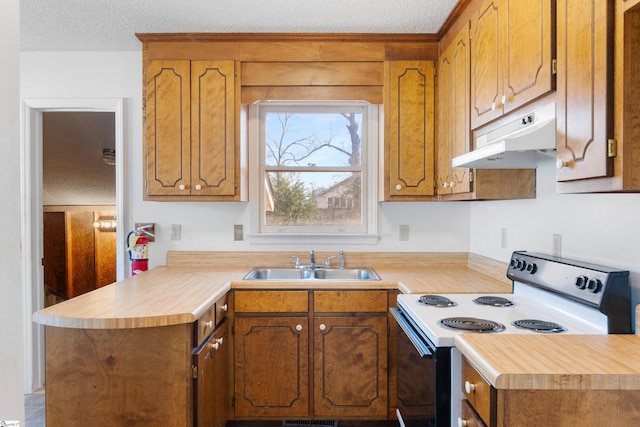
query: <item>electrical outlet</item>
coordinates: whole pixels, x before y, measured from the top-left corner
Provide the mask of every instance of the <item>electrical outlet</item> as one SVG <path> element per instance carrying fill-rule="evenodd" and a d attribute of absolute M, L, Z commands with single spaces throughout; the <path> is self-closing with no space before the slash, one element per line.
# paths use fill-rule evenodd
<path fill-rule="evenodd" d="M 399 241 L 408 241 L 409 239 L 409 225 L 399 225 Z"/>
<path fill-rule="evenodd" d="M 234 227 L 234 241 L 242 241 L 243 239 L 243 225 L 241 224 L 235 224 Z"/>
<path fill-rule="evenodd" d="M 501 248 L 507 248 L 507 230 L 506 228 L 502 228 L 501 231 Z"/>
<path fill-rule="evenodd" d="M 553 256 L 557 257 L 561 257 L 562 255 L 562 235 L 560 234 L 553 234 Z"/>
<path fill-rule="evenodd" d="M 181 225 L 179 224 L 172 224 L 171 229 L 171 240 L 181 240 Z"/>

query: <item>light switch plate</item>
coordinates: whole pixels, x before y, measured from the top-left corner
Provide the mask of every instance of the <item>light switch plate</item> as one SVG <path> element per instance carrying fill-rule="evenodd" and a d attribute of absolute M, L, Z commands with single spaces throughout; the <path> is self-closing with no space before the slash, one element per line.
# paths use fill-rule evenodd
<path fill-rule="evenodd" d="M 171 229 L 171 240 L 181 240 L 181 225 L 179 224 L 172 224 Z"/>
<path fill-rule="evenodd" d="M 234 241 L 242 241 L 243 239 L 243 225 L 241 224 L 235 224 L 234 227 Z"/>

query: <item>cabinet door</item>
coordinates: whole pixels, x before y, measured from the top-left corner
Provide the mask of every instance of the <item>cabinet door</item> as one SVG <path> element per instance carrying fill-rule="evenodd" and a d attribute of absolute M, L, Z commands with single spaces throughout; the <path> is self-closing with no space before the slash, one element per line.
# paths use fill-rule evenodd
<path fill-rule="evenodd" d="M 214 353 L 219 344 L 216 340 L 216 334 L 211 334 L 207 340 L 193 353 L 195 374 L 194 383 L 194 414 L 195 426 L 200 427 L 214 427 L 215 409 L 213 404 L 215 393 L 215 384 L 214 363 L 215 357 Z"/>
<path fill-rule="evenodd" d="M 314 322 L 314 415 L 322 417 L 358 416 L 373 417 L 383 417 L 387 415 L 387 317 L 383 315 L 367 317 L 315 317 Z"/>
<path fill-rule="evenodd" d="M 471 66 L 472 70 L 472 99 L 471 122 L 474 129 L 483 125 L 507 112 L 514 110 L 547 93 L 555 88 L 553 61 L 555 55 L 553 19 L 554 15 L 550 0 L 542 0 L 527 2 L 512 0 L 485 0 L 479 7 L 477 18 L 473 23 L 471 36 L 472 52 Z"/>
<path fill-rule="evenodd" d="M 434 91 L 434 63 L 430 61 L 394 61 L 386 64 L 388 90 L 385 102 L 385 117 L 387 133 L 386 139 L 388 158 L 388 172 L 385 197 L 402 196 L 431 196 L 435 195 L 434 186 L 434 111 L 435 107 Z"/>
<path fill-rule="evenodd" d="M 558 159 L 557 182 L 609 176 L 613 175 L 613 157 L 608 157 L 608 139 L 612 138 L 613 110 L 612 89 L 610 85 L 613 81 L 611 56 L 612 12 L 613 2 L 608 0 L 591 0 L 584 2 L 576 2 L 572 0 L 559 0 L 557 4 L 558 22 L 558 111 L 557 155 Z"/>
<path fill-rule="evenodd" d="M 145 96 L 146 170 L 146 196 L 188 195 L 190 190 L 190 163 L 191 159 L 190 120 L 190 62 L 186 60 L 173 61 L 167 60 L 154 60 L 146 62 L 145 77 Z"/>
<path fill-rule="evenodd" d="M 225 427 L 230 415 L 231 400 L 230 391 L 230 342 L 228 332 L 227 322 L 225 320 L 218 328 L 214 336 L 214 344 L 218 344 L 214 349 L 213 372 L 214 381 L 213 398 L 212 407 L 213 405 L 213 427 Z"/>
<path fill-rule="evenodd" d="M 236 191 L 236 162 L 237 156 L 235 140 L 236 107 L 235 92 L 235 61 L 192 61 L 191 66 L 191 121 L 192 125 L 191 195 L 234 196 Z"/>
<path fill-rule="evenodd" d="M 440 58 L 438 76 L 438 119 L 437 123 L 439 132 L 438 145 L 438 173 L 437 188 L 438 194 L 450 194 L 471 192 L 470 168 L 452 168 L 451 163 L 452 158 L 466 153 L 470 151 L 470 69 L 469 27 L 465 26 L 447 48 Z"/>
<path fill-rule="evenodd" d="M 503 77 L 502 72 L 503 68 L 501 52 L 505 49 L 502 25 L 504 9 L 503 0 L 485 0 L 480 4 L 477 16 L 472 22 L 471 37 L 471 125 L 474 129 L 502 115 Z"/>
<path fill-rule="evenodd" d="M 505 112 L 513 110 L 555 89 L 555 74 L 553 68 L 553 60 L 556 56 L 554 41 L 555 29 L 552 25 L 555 14 L 550 0 L 527 1 L 515 0 L 507 0 L 508 5 L 505 9 L 505 30 L 506 42 L 503 65 L 505 70 L 504 79 L 504 93 L 506 97 L 504 108 Z"/>
<path fill-rule="evenodd" d="M 234 325 L 235 381 L 235 418 L 270 417 L 305 417 L 309 415 L 309 383 L 308 374 L 309 366 L 308 317 L 277 317 L 236 317 Z"/>

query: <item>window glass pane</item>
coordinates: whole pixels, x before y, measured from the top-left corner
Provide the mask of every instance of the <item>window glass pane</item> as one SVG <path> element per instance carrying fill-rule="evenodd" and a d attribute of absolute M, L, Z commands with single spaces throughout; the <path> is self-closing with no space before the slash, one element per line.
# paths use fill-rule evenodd
<path fill-rule="evenodd" d="M 334 172 L 267 172 L 265 183 L 265 200 L 268 201 L 265 211 L 265 225 L 270 226 L 358 226 L 362 224 L 362 178 L 361 173 L 357 172 L 338 173 Z"/>
<path fill-rule="evenodd" d="M 361 138 L 362 116 L 360 112 L 301 113 L 267 112 L 265 116 L 265 165 L 270 166 L 311 166 L 332 167 L 357 166 L 361 164 Z"/>

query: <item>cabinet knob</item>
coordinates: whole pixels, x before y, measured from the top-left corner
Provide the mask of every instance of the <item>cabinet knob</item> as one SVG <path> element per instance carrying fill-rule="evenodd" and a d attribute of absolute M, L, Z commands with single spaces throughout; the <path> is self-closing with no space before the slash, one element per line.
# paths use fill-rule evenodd
<path fill-rule="evenodd" d="M 218 350 L 222 344 L 224 340 L 224 337 L 222 337 L 214 340 L 215 341 L 211 344 L 211 348 L 215 350 Z"/>
<path fill-rule="evenodd" d="M 501 102 L 504 107 L 505 103 L 506 105 L 507 99 L 506 95 L 503 95 L 501 99 Z"/>
<path fill-rule="evenodd" d="M 326 330 L 326 325 L 324 324 L 320 324 L 319 327 L 320 330 L 322 331 Z"/>
<path fill-rule="evenodd" d="M 443 185 L 444 188 L 448 188 L 448 185 L 450 185 L 446 182 L 444 182 Z"/>
<path fill-rule="evenodd" d="M 295 329 L 298 331 L 302 331 L 303 327 L 301 324 L 297 324 L 299 325 L 296 325 Z"/>
<path fill-rule="evenodd" d="M 464 387 L 467 394 L 469 394 L 475 391 L 475 385 L 472 383 L 468 381 L 465 381 Z"/>
<path fill-rule="evenodd" d="M 403 188 L 402 187 L 400 184 L 397 184 L 395 187 L 396 190 L 399 191 Z"/>
<path fill-rule="evenodd" d="M 180 184 L 178 187 L 178 188 L 180 191 L 184 191 L 186 187 L 184 184 Z"/>
<path fill-rule="evenodd" d="M 202 186 L 200 184 L 196 184 L 195 189 L 196 190 L 198 191 L 202 189 Z"/>
<path fill-rule="evenodd" d="M 455 185 L 455 182 L 453 181 L 450 182 L 450 186 L 452 189 Z"/>
<path fill-rule="evenodd" d="M 556 161 L 556 169 L 559 170 L 563 168 L 568 166 L 568 162 L 565 159 L 558 157 Z"/>
<path fill-rule="evenodd" d="M 494 101 L 491 106 L 491 111 L 494 111 L 497 107 L 497 105 Z"/>
<path fill-rule="evenodd" d="M 464 427 L 468 426 L 468 421 L 460 417 L 459 416 L 457 424 L 458 426 L 459 427 Z"/>
<path fill-rule="evenodd" d="M 207 329 L 212 327 L 213 325 L 213 321 L 211 320 L 204 323 L 205 328 L 207 328 Z"/>
<path fill-rule="evenodd" d="M 225 304 L 221 306 L 220 309 L 220 310 L 225 312 L 228 311 L 228 304 Z"/>

